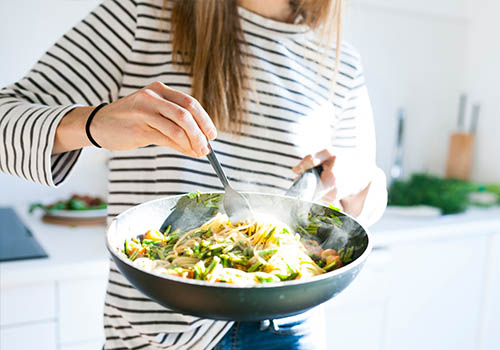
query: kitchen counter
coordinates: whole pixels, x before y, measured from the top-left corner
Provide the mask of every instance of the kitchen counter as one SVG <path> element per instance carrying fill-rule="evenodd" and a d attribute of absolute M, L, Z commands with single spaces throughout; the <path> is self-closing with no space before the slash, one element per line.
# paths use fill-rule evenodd
<path fill-rule="evenodd" d="M 413 217 L 409 215 L 395 214 L 389 208 L 380 220 L 370 228 L 374 238 L 374 247 L 380 246 L 384 246 L 397 243 L 404 243 L 413 241 L 457 237 L 461 237 L 471 235 L 477 235 L 479 231 L 485 234 L 497 233 L 500 234 L 500 206 L 488 208 L 471 208 L 467 212 L 459 214 L 430 217 Z"/>

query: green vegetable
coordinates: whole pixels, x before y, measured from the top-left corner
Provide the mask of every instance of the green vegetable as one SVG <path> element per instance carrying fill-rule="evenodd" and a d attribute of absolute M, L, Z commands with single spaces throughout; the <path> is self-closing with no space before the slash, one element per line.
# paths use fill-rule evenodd
<path fill-rule="evenodd" d="M 427 205 L 440 208 L 443 214 L 453 214 L 463 212 L 468 208 L 468 194 L 477 190 L 477 186 L 469 182 L 456 179 L 446 179 L 427 174 L 414 174 L 407 180 L 398 180 L 393 182 L 389 190 L 388 201 L 388 205 L 406 206 L 423 205 Z"/>
<path fill-rule="evenodd" d="M 206 276 L 206 270 L 205 265 L 203 260 L 200 260 L 199 262 L 194 265 L 194 278 L 200 280 L 204 280 Z"/>
<path fill-rule="evenodd" d="M 85 210 L 89 208 L 89 206 L 84 201 L 77 199 L 70 199 L 68 202 L 68 209 L 73 210 Z"/>
<path fill-rule="evenodd" d="M 270 249 L 259 251 L 258 254 L 262 256 L 272 255 L 276 253 L 279 250 L 275 248 L 271 249 Z"/>
<path fill-rule="evenodd" d="M 39 208 L 43 210 L 47 209 L 46 208 L 43 204 L 39 203 L 35 203 L 31 204 L 28 211 L 30 214 L 34 212 L 35 209 Z"/>
<path fill-rule="evenodd" d="M 276 229 L 276 226 L 274 226 L 268 233 L 265 238 L 266 241 L 270 239 L 271 238 L 273 234 Z"/>
<path fill-rule="evenodd" d="M 258 270 L 261 266 L 262 264 L 259 262 L 257 262 L 253 264 L 248 270 L 248 272 L 254 272 Z"/>
<path fill-rule="evenodd" d="M 215 269 L 218 264 L 220 264 L 221 260 L 218 256 L 214 256 L 210 264 L 207 269 L 207 274 L 208 274 L 212 273 L 214 269 Z"/>
<path fill-rule="evenodd" d="M 264 283 L 280 282 L 280 278 L 272 274 L 269 274 L 261 272 L 255 274 L 255 277 L 259 282 Z"/>
<path fill-rule="evenodd" d="M 337 263 L 337 261 L 334 261 L 328 265 L 327 264 L 324 268 L 324 270 L 329 271 L 334 268 Z"/>
<path fill-rule="evenodd" d="M 289 264 L 286 264 L 288 270 L 288 274 L 284 275 L 280 274 L 275 274 L 276 276 L 280 278 L 280 280 L 285 281 L 289 280 L 293 280 L 298 277 L 299 273 L 290 267 Z"/>
<path fill-rule="evenodd" d="M 60 200 L 54 203 L 49 205 L 45 205 L 40 203 L 34 203 L 30 205 L 29 209 L 29 213 L 31 213 L 38 208 L 44 210 L 45 212 L 49 212 L 61 210 L 76 210 L 74 211 L 86 210 L 105 209 L 107 206 L 107 204 L 98 198 L 88 197 L 87 196 L 83 197 L 75 195 L 69 199 L 64 201 Z M 92 202 L 92 205 L 88 204 Z"/>
<path fill-rule="evenodd" d="M 334 205 L 329 204 L 329 208 L 338 212 L 342 212 L 341 211 L 339 208 L 332 206 Z"/>
<path fill-rule="evenodd" d="M 338 252 L 340 260 L 345 264 L 346 264 L 352 261 L 353 251 L 354 253 L 354 248 L 353 246 L 346 249 L 348 250 L 343 249 L 345 248 L 341 248 Z"/>

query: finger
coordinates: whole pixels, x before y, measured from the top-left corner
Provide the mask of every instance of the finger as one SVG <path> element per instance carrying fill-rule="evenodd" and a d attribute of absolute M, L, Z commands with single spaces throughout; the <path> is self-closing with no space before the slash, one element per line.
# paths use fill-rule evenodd
<path fill-rule="evenodd" d="M 208 114 L 197 100 L 188 94 L 182 92 L 171 88 L 159 82 L 152 84 L 152 88 L 160 94 L 164 98 L 177 104 L 190 112 L 198 126 L 206 137 L 210 140 L 216 139 L 217 133 L 214 123 Z"/>
<path fill-rule="evenodd" d="M 176 142 L 172 139 L 156 129 L 151 127 L 148 133 L 148 139 L 151 143 L 150 144 L 167 147 L 174 149 L 183 154 L 192 157 L 199 157 L 194 151 L 189 148 L 185 148 Z"/>
<path fill-rule="evenodd" d="M 336 157 L 334 156 L 327 160 L 322 163 L 323 170 L 322 171 L 321 176 L 320 178 L 322 183 L 325 188 L 329 188 L 335 186 L 335 181 L 336 181 L 334 173 L 334 166 Z"/>
<path fill-rule="evenodd" d="M 183 129 L 175 123 L 170 120 L 171 119 L 166 118 L 161 115 L 155 114 L 157 115 L 147 115 L 147 121 L 148 125 L 161 133 L 177 144 L 185 150 L 189 150 L 192 152 L 190 140 Z"/>
<path fill-rule="evenodd" d="M 328 149 L 325 149 L 312 155 L 308 155 L 305 157 L 292 169 L 295 173 L 299 174 L 309 169 L 319 165 L 334 156 L 332 152 Z"/>
<path fill-rule="evenodd" d="M 158 106 L 158 112 L 165 117 L 169 119 L 183 129 L 189 140 L 190 141 L 191 149 L 199 155 L 206 155 L 209 151 L 206 137 L 202 132 L 190 112 L 175 103 L 165 100 L 161 100 L 161 102 Z"/>
<path fill-rule="evenodd" d="M 322 200 L 328 203 L 331 203 L 335 201 L 337 197 L 337 189 L 336 187 L 326 193 L 322 198 Z"/>

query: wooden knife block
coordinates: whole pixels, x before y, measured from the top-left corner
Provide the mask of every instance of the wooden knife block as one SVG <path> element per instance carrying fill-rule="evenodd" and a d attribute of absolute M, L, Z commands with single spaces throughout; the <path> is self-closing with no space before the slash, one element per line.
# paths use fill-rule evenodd
<path fill-rule="evenodd" d="M 453 133 L 450 137 L 450 141 L 447 164 L 446 173 L 446 178 L 455 178 L 465 180 L 469 180 L 473 161 L 474 140 L 475 140 L 474 134 L 468 133 Z"/>

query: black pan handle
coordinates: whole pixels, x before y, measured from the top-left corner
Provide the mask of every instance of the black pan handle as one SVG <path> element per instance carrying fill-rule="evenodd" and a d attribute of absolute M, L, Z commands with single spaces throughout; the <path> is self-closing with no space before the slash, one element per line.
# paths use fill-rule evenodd
<path fill-rule="evenodd" d="M 311 169 L 309 169 L 302 174 L 287 191 L 285 195 L 289 196 L 307 201 L 313 201 L 314 199 L 320 183 L 320 177 L 323 170 L 322 164 Z"/>

